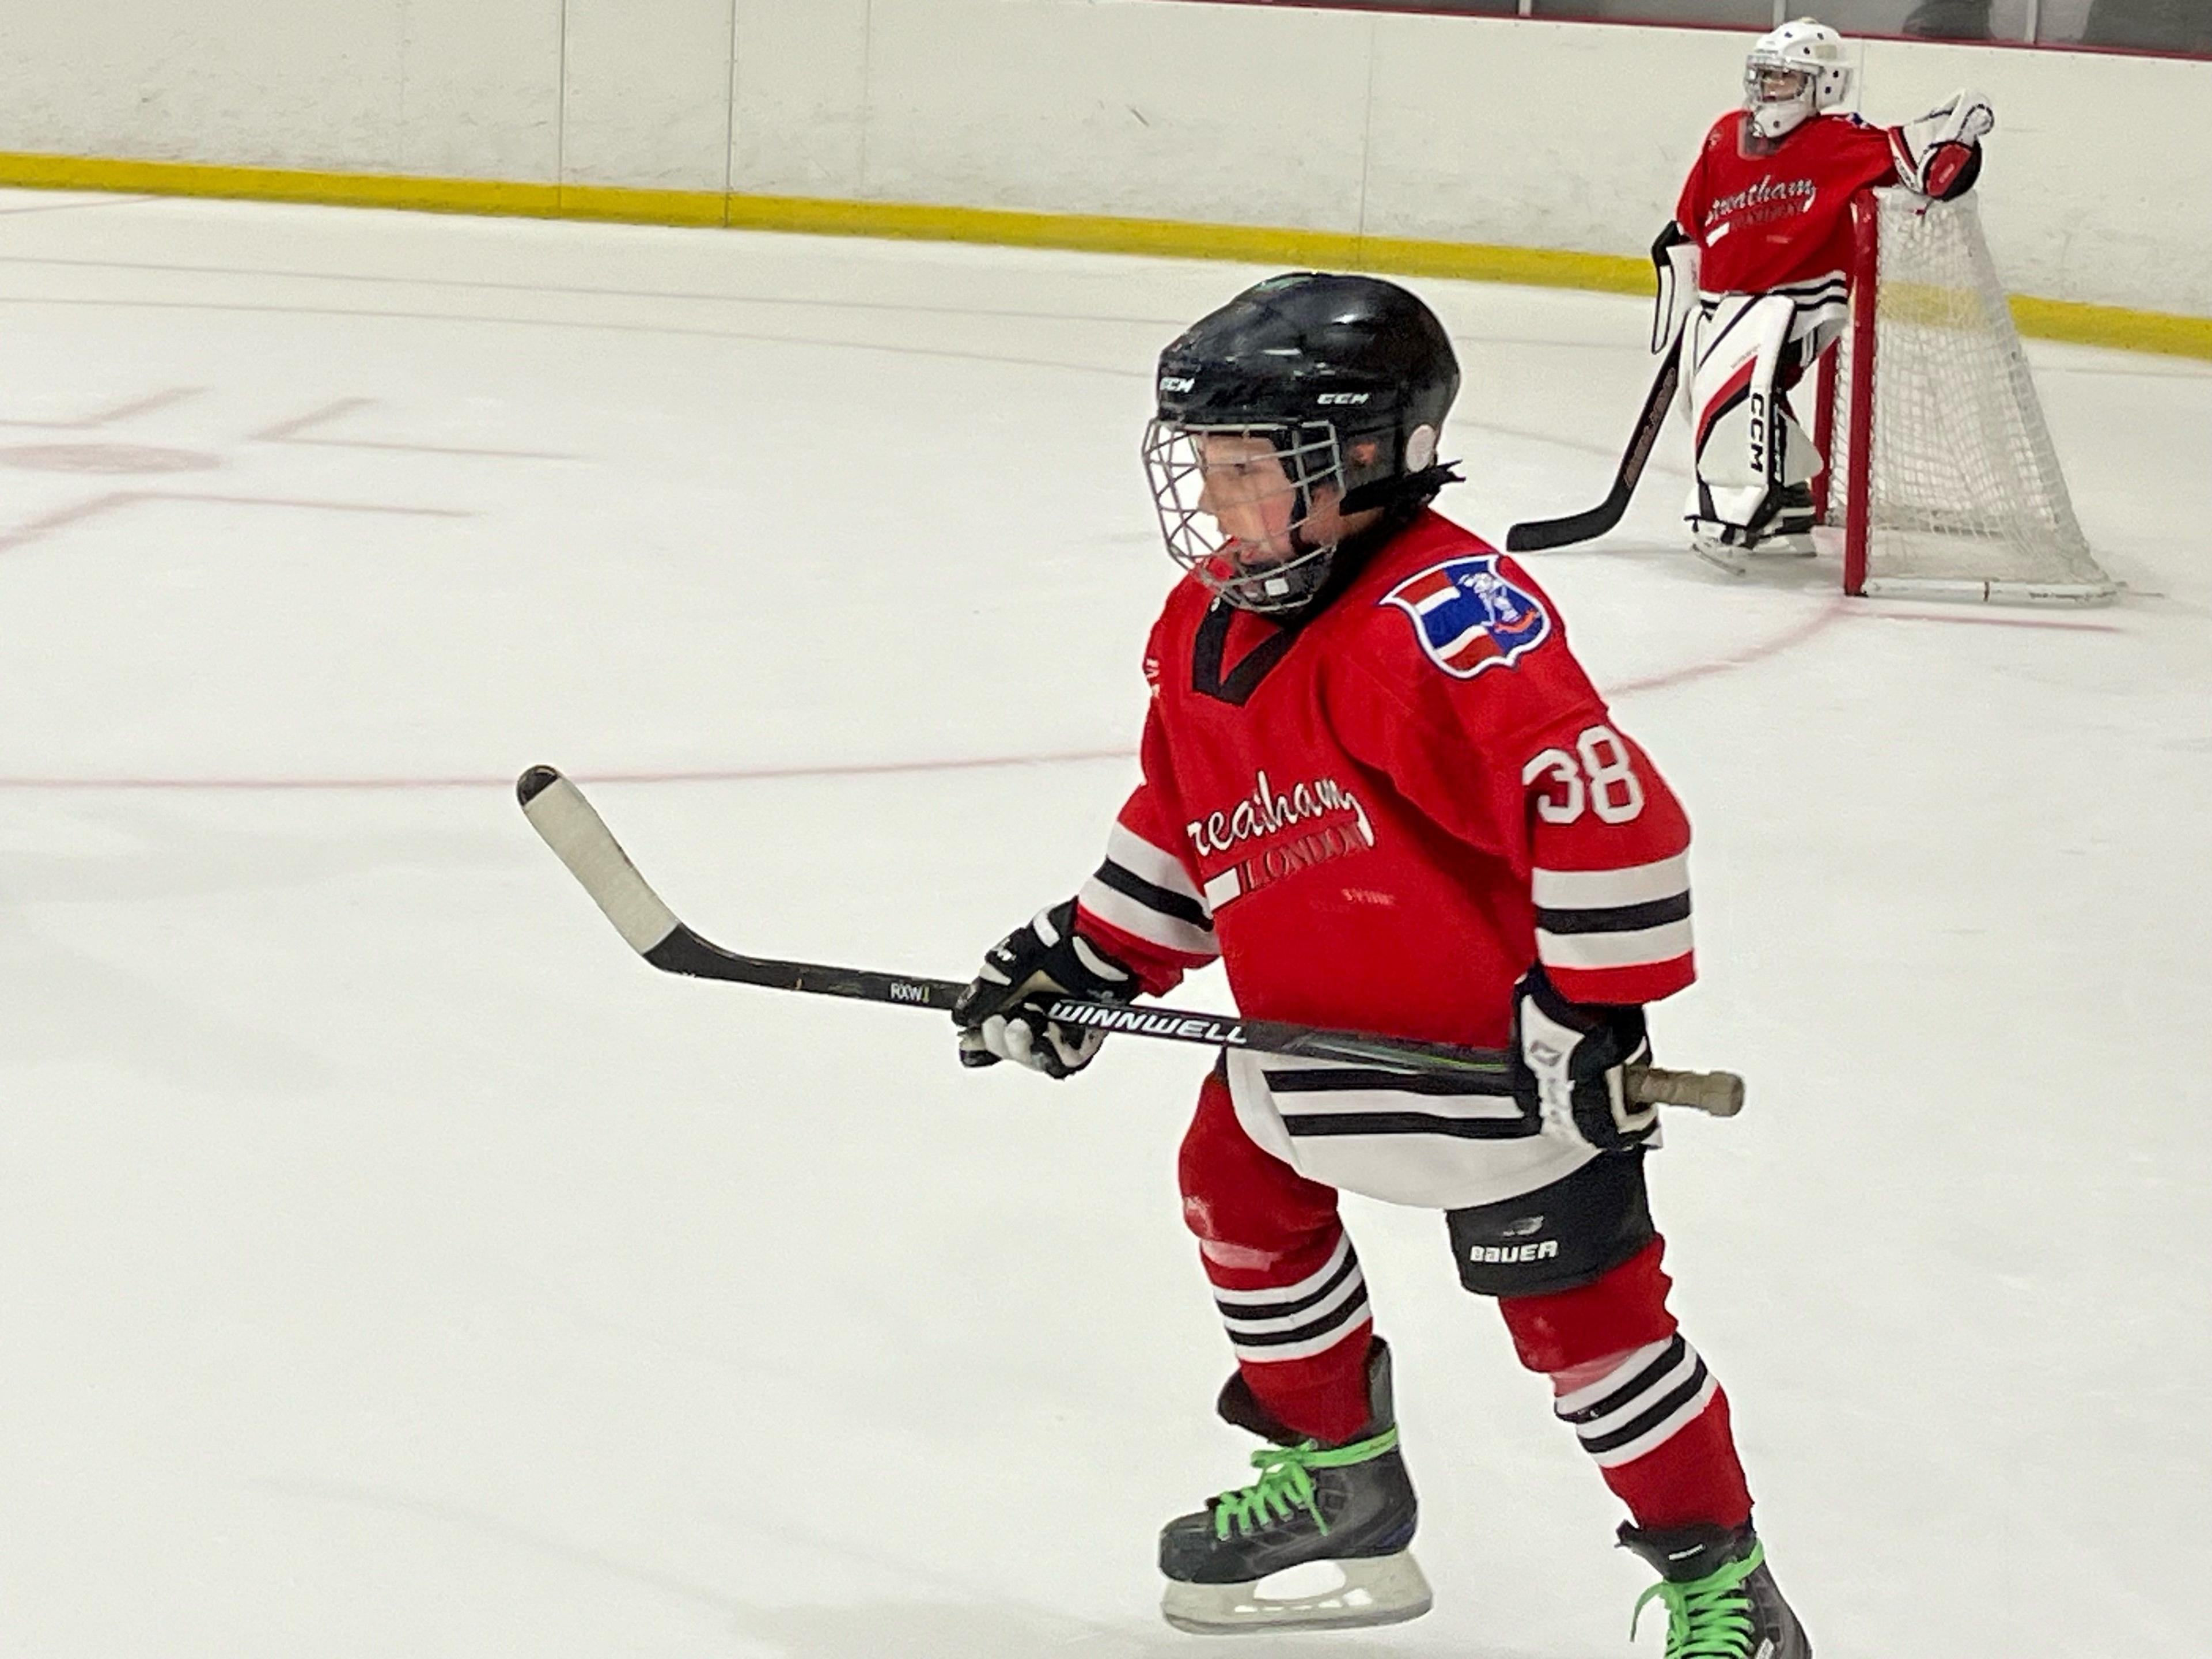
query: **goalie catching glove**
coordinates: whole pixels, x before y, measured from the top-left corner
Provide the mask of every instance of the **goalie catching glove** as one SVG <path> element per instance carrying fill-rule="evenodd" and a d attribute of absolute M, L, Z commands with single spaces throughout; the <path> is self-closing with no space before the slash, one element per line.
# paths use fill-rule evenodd
<path fill-rule="evenodd" d="M 1657 1107 L 1632 1105 L 1626 1097 L 1624 1067 L 1649 1061 L 1650 1053 L 1643 1008 L 1632 1006 L 1608 1006 L 1574 1004 L 1560 994 L 1538 964 L 1516 987 L 1515 1033 L 1511 1060 L 1516 1095 L 1547 1132 L 1576 1138 L 1601 1152 L 1624 1152 L 1644 1146 L 1656 1132 Z"/>
<path fill-rule="evenodd" d="M 1923 116 L 1890 131 L 1893 161 L 1900 183 L 1932 199 L 1948 201 L 1966 193 L 1978 175 L 1981 161 L 1980 139 L 1995 128 L 1994 113 L 1990 101 L 1979 93 L 1961 89 Z"/>
<path fill-rule="evenodd" d="M 976 978 L 962 992 L 951 1013 L 959 1028 L 958 1053 L 963 1066 L 986 1066 L 1006 1059 L 1055 1079 L 1066 1078 L 1088 1065 L 1105 1039 L 1106 1032 L 1048 1019 L 1044 1010 L 1054 997 L 1066 995 L 1123 1001 L 1139 989 L 1135 974 L 1075 933 L 1075 901 L 1071 899 L 1039 915 L 991 948 Z"/>

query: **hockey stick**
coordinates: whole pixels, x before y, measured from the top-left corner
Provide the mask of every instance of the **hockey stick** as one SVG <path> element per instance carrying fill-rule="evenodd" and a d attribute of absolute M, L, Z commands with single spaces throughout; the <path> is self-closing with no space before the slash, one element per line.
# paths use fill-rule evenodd
<path fill-rule="evenodd" d="M 1665 421 L 1679 386 L 1680 337 L 1679 331 L 1668 350 L 1644 403 L 1610 491 L 1598 507 L 1559 519 L 1528 521 L 1510 526 L 1505 541 L 1509 552 L 1548 550 L 1591 539 L 1613 529 L 1624 514 Z"/>
<path fill-rule="evenodd" d="M 714 945 L 684 924 L 647 884 L 582 793 L 555 769 L 538 765 L 521 775 L 516 788 L 525 815 L 629 944 L 653 966 L 667 972 L 788 990 L 949 1012 L 965 982 L 741 955 Z M 1050 1004 L 1049 1019 L 1111 1031 L 1326 1060 L 1365 1063 L 1415 1075 L 1462 1079 L 1472 1093 L 1510 1094 L 1509 1062 L 1504 1052 L 1297 1024 L 1071 997 Z M 1743 1079 L 1731 1073 L 1630 1067 L 1626 1092 L 1637 1103 L 1688 1106 L 1717 1116 L 1732 1116 L 1742 1109 Z"/>

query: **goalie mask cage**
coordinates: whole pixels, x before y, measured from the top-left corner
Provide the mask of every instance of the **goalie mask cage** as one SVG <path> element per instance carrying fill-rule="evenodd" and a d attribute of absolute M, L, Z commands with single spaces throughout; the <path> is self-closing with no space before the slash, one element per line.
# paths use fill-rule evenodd
<path fill-rule="evenodd" d="M 2081 532 L 1972 196 L 1937 204 L 1899 189 L 1862 192 L 1852 205 L 1855 240 L 1849 324 L 1836 348 L 1822 356 L 1814 437 L 1828 464 L 1814 483 L 1820 523 L 1841 529 L 1848 593 L 2011 601 L 2102 602 L 2113 597 L 2116 586 L 2095 562 Z"/>

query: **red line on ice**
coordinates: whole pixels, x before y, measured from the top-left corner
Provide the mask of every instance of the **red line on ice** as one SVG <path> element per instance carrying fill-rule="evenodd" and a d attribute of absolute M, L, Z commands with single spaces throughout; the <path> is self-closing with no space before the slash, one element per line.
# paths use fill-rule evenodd
<path fill-rule="evenodd" d="M 579 772 L 576 781 L 594 785 L 745 782 L 939 772 L 1136 758 L 1133 747 L 1004 757 L 727 769 Z M 512 787 L 510 775 L 449 775 L 372 777 L 165 777 L 146 776 L 74 777 L 0 776 L 0 789 L 51 790 L 356 791 Z"/>

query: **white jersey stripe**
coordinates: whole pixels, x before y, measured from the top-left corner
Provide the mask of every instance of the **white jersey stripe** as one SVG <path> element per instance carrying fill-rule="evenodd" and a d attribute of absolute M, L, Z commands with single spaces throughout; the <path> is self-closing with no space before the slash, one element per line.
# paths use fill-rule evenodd
<path fill-rule="evenodd" d="M 1117 822 L 1109 832 L 1106 857 L 1148 883 L 1198 902 L 1200 895 L 1181 860 L 1170 852 L 1158 847 Z"/>
<path fill-rule="evenodd" d="M 1672 961 L 1689 954 L 1694 946 L 1691 922 L 1686 919 L 1626 933 L 1553 933 L 1539 928 L 1536 937 L 1540 958 L 1547 967 L 1585 970 L 1650 965 Z"/>
<path fill-rule="evenodd" d="M 1087 879 L 1077 895 L 1082 907 L 1103 921 L 1136 938 L 1188 957 L 1209 959 L 1219 954 L 1215 934 L 1177 917 L 1169 915 L 1109 886 L 1094 877 Z"/>
<path fill-rule="evenodd" d="M 1537 908 L 1562 910 L 1608 908 L 1664 900 L 1686 892 L 1690 886 L 1687 854 L 1680 855 L 1644 865 L 1619 869 L 1585 871 L 1559 871 L 1538 867 L 1532 872 L 1532 900 Z"/>

